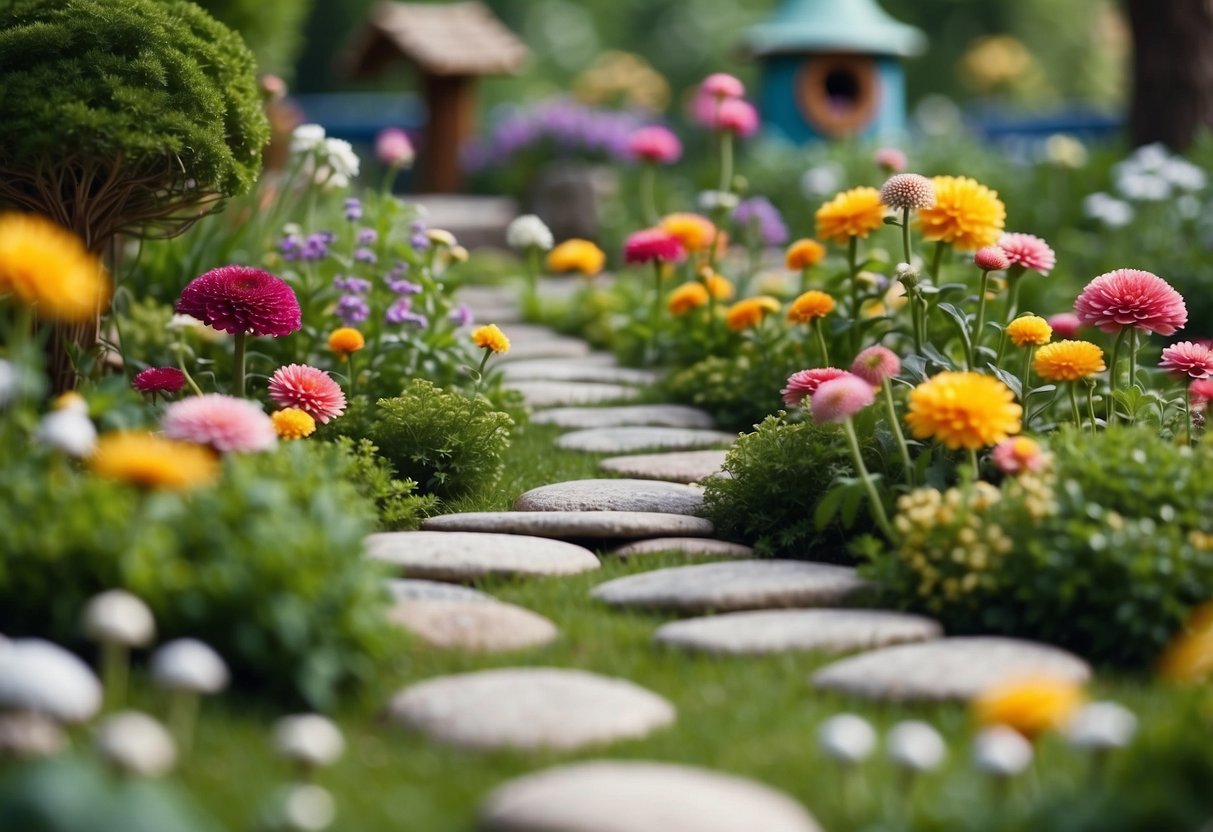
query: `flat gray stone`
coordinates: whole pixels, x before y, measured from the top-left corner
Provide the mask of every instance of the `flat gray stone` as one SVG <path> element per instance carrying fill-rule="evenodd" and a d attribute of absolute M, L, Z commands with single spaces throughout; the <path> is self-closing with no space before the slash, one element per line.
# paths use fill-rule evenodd
<path fill-rule="evenodd" d="M 414 579 L 388 579 L 385 584 L 394 602 L 411 601 L 474 602 L 486 603 L 497 601 L 492 596 L 475 589 L 445 582 Z"/>
<path fill-rule="evenodd" d="M 387 613 L 389 622 L 403 628 L 433 647 L 490 652 L 503 652 L 548 644 L 556 638 L 558 630 L 550 620 L 521 607 L 499 602 L 431 600 L 408 600 L 398 604 Z"/>
<path fill-rule="evenodd" d="M 640 391 L 634 387 L 615 384 L 584 382 L 530 381 L 517 381 L 507 384 L 508 387 L 520 393 L 525 404 L 531 407 L 546 407 L 559 405 L 588 404 L 635 399 Z"/>
<path fill-rule="evenodd" d="M 654 641 L 664 645 L 718 654 L 747 655 L 813 651 L 840 653 L 939 638 L 943 634 L 941 625 L 928 618 L 891 612 L 864 610 L 769 610 L 733 613 L 671 622 L 656 630 Z"/>
<path fill-rule="evenodd" d="M 557 446 L 564 449 L 587 452 L 620 454 L 651 449 L 687 449 L 718 445 L 730 445 L 737 440 L 737 434 L 711 430 L 637 426 L 633 427 L 602 428 L 576 431 L 557 438 Z"/>
<path fill-rule="evenodd" d="M 534 511 L 530 512 L 477 512 L 452 514 L 429 518 L 422 523 L 422 529 L 436 531 L 491 532 L 562 539 L 632 539 L 659 536 L 710 536 L 714 529 L 710 520 L 687 515 L 646 512 L 603 511 L 595 512 Z"/>
<path fill-rule="evenodd" d="M 700 450 L 611 457 L 601 461 L 600 466 L 602 470 L 633 477 L 681 483 L 695 483 L 720 472 L 728 452 L 724 450 Z"/>
<path fill-rule="evenodd" d="M 693 515 L 701 512 L 703 505 L 703 490 L 688 485 L 639 479 L 588 479 L 556 483 L 532 489 L 519 496 L 514 506 L 515 511 L 627 511 Z"/>
<path fill-rule="evenodd" d="M 477 829 L 481 832 L 820 832 L 820 826 L 800 804 L 787 795 L 759 782 L 705 769 L 672 764 L 638 761 L 589 761 L 547 769 L 505 783 L 490 794 L 482 806 Z"/>
<path fill-rule="evenodd" d="M 592 591 L 592 597 L 615 606 L 684 612 L 728 611 L 795 607 L 838 606 L 867 584 L 859 578 L 853 568 L 791 560 L 744 560 L 667 568 L 624 577 L 601 584 Z"/>
<path fill-rule="evenodd" d="M 509 326 L 504 332 L 510 340 L 512 345 L 516 343 L 526 343 L 568 339 L 568 337 L 549 327 L 534 324 L 518 323 Z"/>
<path fill-rule="evenodd" d="M 525 316 L 519 307 L 512 305 L 503 305 L 499 306 L 471 306 L 475 325 L 488 324 L 498 324 L 504 328 L 508 325 L 515 325 L 525 320 Z"/>
<path fill-rule="evenodd" d="M 508 386 L 520 381 L 584 381 L 628 385 L 651 385 L 660 379 L 660 373 L 649 370 L 582 363 L 579 359 L 534 359 L 517 361 L 503 364 L 501 368 L 501 376 Z"/>
<path fill-rule="evenodd" d="M 716 426 L 710 414 L 697 408 L 674 404 L 655 404 L 592 408 L 564 407 L 538 411 L 532 415 L 532 422 L 539 424 L 550 424 L 569 429 L 580 429 L 643 426 L 700 429 L 710 429 Z"/>
<path fill-rule="evenodd" d="M 575 574 L 599 568 L 599 562 L 592 552 L 582 547 L 541 537 L 529 538 L 506 534 L 457 533 L 434 531 L 374 533 L 364 540 L 368 557 L 398 566 L 407 576 L 442 581 L 468 581 L 492 575 L 530 575 L 539 576 Z"/>
<path fill-rule="evenodd" d="M 557 336 L 533 341 L 523 341 L 515 345 L 512 341 L 509 351 L 499 356 L 497 363 L 504 365 L 504 363 L 537 359 L 553 359 L 576 358 L 590 354 L 591 349 L 587 342 L 566 336 Z M 508 338 L 509 333 L 507 328 L 506 333 Z"/>
<path fill-rule="evenodd" d="M 1001 637 L 958 637 L 923 643 L 890 647 L 835 662 L 818 671 L 809 679 L 814 687 L 868 699 L 895 701 L 929 701 L 970 700 L 989 689 L 1018 679 L 1045 676 L 1084 684 L 1091 676 L 1090 666 L 1072 654 L 1048 645 Z"/>
<path fill-rule="evenodd" d="M 423 733 L 433 740 L 464 748 L 485 750 L 502 748 L 571 750 L 645 736 L 674 722 L 677 712 L 667 700 L 627 680 L 567 669 L 527 667 L 498 669 L 437 678 L 415 684 L 396 694 L 387 711 L 396 722 Z"/>
<path fill-rule="evenodd" d="M 752 558 L 755 552 L 750 546 L 708 538 L 670 537 L 662 537 L 628 543 L 611 550 L 609 554 L 622 558 L 630 558 L 672 552 L 693 557 L 715 557 Z"/>

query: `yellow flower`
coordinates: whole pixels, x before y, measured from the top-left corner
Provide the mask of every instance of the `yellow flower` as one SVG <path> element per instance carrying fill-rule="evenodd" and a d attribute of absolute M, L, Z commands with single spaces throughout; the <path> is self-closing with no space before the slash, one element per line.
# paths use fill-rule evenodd
<path fill-rule="evenodd" d="M 448 248 L 454 247 L 457 243 L 455 236 L 447 230 L 434 228 L 427 230 L 425 234 L 429 241 L 437 246 L 444 246 Z"/>
<path fill-rule="evenodd" d="M 1037 351 L 1033 363 L 1033 367 L 1038 375 L 1049 381 L 1074 381 L 1106 370 L 1101 348 L 1091 342 L 1064 340 L 1043 346 Z"/>
<path fill-rule="evenodd" d="M 35 214 L 0 214 L 0 294 L 12 293 L 24 304 L 34 306 L 43 319 L 66 322 L 85 321 L 97 314 L 109 299 L 109 287 L 99 260 L 88 252 L 78 237 L 49 220 Z"/>
<path fill-rule="evenodd" d="M 498 326 L 493 324 L 478 327 L 473 330 L 470 337 L 474 344 L 478 347 L 487 349 L 495 353 L 507 353 L 510 347 L 510 341 Z"/>
<path fill-rule="evenodd" d="M 976 720 L 983 726 L 1002 725 L 1013 729 L 1029 739 L 1064 726 L 1083 699 L 1082 687 L 1072 682 L 1054 678 L 1042 677 L 1022 680 L 992 688 L 973 701 L 973 709 Z"/>
<path fill-rule="evenodd" d="M 365 338 L 359 330 L 349 327 L 342 327 L 333 331 L 328 338 L 328 346 L 331 351 L 337 354 L 344 360 L 351 354 L 365 348 Z"/>
<path fill-rule="evenodd" d="M 953 450 L 962 448 L 974 450 L 998 443 L 1021 430 L 1022 409 L 1015 401 L 1010 389 L 996 378 L 973 372 L 942 372 L 917 386 L 909 395 L 909 410 L 904 419 L 918 439 L 934 438 Z"/>
<path fill-rule="evenodd" d="M 779 311 L 781 304 L 773 297 L 764 295 L 742 300 L 732 305 L 726 312 L 726 324 L 731 331 L 740 332 L 758 326 L 768 314 Z"/>
<path fill-rule="evenodd" d="M 972 251 L 997 243 L 1005 225 L 1006 209 L 996 192 L 967 177 L 938 176 L 933 179 L 937 202 L 933 207 L 920 209 L 917 221 L 927 242 L 943 241 L 962 251 Z"/>
<path fill-rule="evenodd" d="M 605 253 L 592 242 L 581 239 L 570 239 L 558 245 L 547 254 L 547 265 L 549 270 L 557 273 L 578 272 L 588 277 L 593 277 L 601 272 L 605 264 Z"/>
<path fill-rule="evenodd" d="M 1213 602 L 1208 602 L 1197 608 L 1190 616 L 1183 630 L 1166 648 L 1159 663 L 1159 672 L 1162 677 L 1170 681 L 1183 682 L 1196 681 L 1208 676 L 1213 669 Z"/>
<path fill-rule="evenodd" d="M 662 220 L 659 227 L 667 233 L 679 240 L 688 253 L 695 253 L 708 249 L 716 238 L 717 234 L 716 226 L 708 219 L 702 215 L 691 213 L 675 213 L 667 216 Z"/>
<path fill-rule="evenodd" d="M 820 207 L 815 215 L 817 236 L 844 245 L 853 237 L 866 238 L 870 233 L 883 225 L 886 209 L 881 200 L 879 191 L 871 187 L 859 187 L 837 194 L 834 199 Z"/>
<path fill-rule="evenodd" d="M 117 432 L 101 437 L 88 461 L 89 466 L 98 476 L 149 488 L 186 489 L 211 483 L 217 478 L 219 470 L 218 461 L 212 452 L 202 446 L 168 439 L 144 432 Z"/>
<path fill-rule="evenodd" d="M 787 269 L 798 271 L 814 266 L 824 259 L 826 251 L 824 246 L 816 240 L 806 238 L 795 241 L 787 248 L 785 256 Z"/>
<path fill-rule="evenodd" d="M 687 282 L 679 286 L 672 291 L 667 301 L 667 307 L 672 316 L 679 317 L 704 306 L 709 303 L 709 296 L 708 291 L 701 282 Z"/>
<path fill-rule="evenodd" d="M 736 290 L 734 284 L 726 278 L 718 274 L 713 273 L 709 273 L 706 267 L 701 273 L 701 279 L 707 291 L 717 300 L 730 300 L 735 296 Z"/>
<path fill-rule="evenodd" d="M 791 304 L 788 314 L 788 321 L 794 323 L 810 323 L 816 319 L 828 315 L 836 308 L 836 301 L 828 294 L 818 290 L 810 290 L 797 297 Z"/>
<path fill-rule="evenodd" d="M 271 414 L 271 420 L 278 436 L 285 440 L 297 440 L 311 435 L 316 430 L 316 424 L 313 417 L 299 408 L 285 408 Z"/>
<path fill-rule="evenodd" d="M 1045 318 L 1033 315 L 1024 315 L 1007 324 L 1006 333 L 1014 345 L 1018 347 L 1033 346 L 1040 346 L 1048 343 L 1052 334 L 1052 329 Z"/>

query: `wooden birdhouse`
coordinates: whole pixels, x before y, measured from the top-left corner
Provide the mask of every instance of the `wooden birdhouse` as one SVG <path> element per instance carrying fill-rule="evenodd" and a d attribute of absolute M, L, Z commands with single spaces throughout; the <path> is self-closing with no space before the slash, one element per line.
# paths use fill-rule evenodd
<path fill-rule="evenodd" d="M 461 183 L 460 154 L 464 143 L 475 131 L 476 79 L 481 76 L 518 74 L 529 56 L 529 49 L 481 2 L 434 4 L 383 1 L 373 6 L 366 25 L 355 41 L 348 58 L 347 70 L 354 78 L 375 76 L 391 63 L 401 59 L 413 65 L 419 73 L 427 114 L 418 166 L 425 189 L 442 194 L 459 190 Z"/>
<path fill-rule="evenodd" d="M 854 137 L 896 136 L 906 128 L 905 77 L 900 59 L 922 53 L 927 41 L 920 30 L 892 19 L 874 0 L 783 0 L 770 19 L 749 29 L 745 45 L 763 66 L 758 101 L 766 130 L 798 143 Z"/>

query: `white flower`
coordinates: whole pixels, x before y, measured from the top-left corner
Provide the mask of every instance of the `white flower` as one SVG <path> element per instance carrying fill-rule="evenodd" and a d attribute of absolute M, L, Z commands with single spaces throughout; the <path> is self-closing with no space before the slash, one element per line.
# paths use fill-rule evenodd
<path fill-rule="evenodd" d="M 708 190 L 699 193 L 697 201 L 699 206 L 702 211 L 709 213 L 719 210 L 731 211 L 736 209 L 740 201 L 737 195 L 728 191 Z"/>
<path fill-rule="evenodd" d="M 30 711 L 47 715 L 61 722 L 74 723 L 86 721 L 96 714 L 102 703 L 102 689 L 99 681 L 90 668 L 74 655 L 52 643 L 38 639 L 18 639 L 9 642 L 0 652 L 0 710 Z"/>
<path fill-rule="evenodd" d="M 279 720 L 274 726 L 274 747 L 280 755 L 297 762 L 314 767 L 329 765 L 341 756 L 345 748 L 344 738 L 337 725 L 325 717 L 314 714 L 306 714 L 285 717 Z"/>
<path fill-rule="evenodd" d="M 841 165 L 835 162 L 828 162 L 808 169 L 802 174 L 800 182 L 801 191 L 805 197 L 810 198 L 832 195 L 841 189 L 845 176 L 845 172 Z"/>
<path fill-rule="evenodd" d="M 335 175 L 345 177 L 348 181 L 358 176 L 360 168 L 360 160 L 347 140 L 330 138 L 324 141 L 324 155 L 326 163 L 333 171 Z"/>
<path fill-rule="evenodd" d="M 917 772 L 927 772 L 936 769 L 945 759 L 947 752 L 946 744 L 938 732 L 930 725 L 922 721 L 910 720 L 899 723 L 890 730 L 887 739 L 888 756 L 899 766 Z"/>
<path fill-rule="evenodd" d="M 275 801 L 275 816 L 272 820 L 273 828 L 288 830 L 295 832 L 318 832 L 327 828 L 334 820 L 336 812 L 335 803 L 330 793 L 321 787 L 313 784 L 294 784 L 286 787 L 279 792 Z"/>
<path fill-rule="evenodd" d="M 1031 764 L 1033 756 L 1032 746 L 1024 737 L 1014 730 L 1004 726 L 994 726 L 982 730 L 973 740 L 973 761 L 979 769 L 997 777 L 1009 777 L 1019 774 Z"/>
<path fill-rule="evenodd" d="M 1169 182 L 1161 176 L 1155 173 L 1143 172 L 1128 172 L 1118 176 L 1116 183 L 1117 190 L 1128 199 L 1136 201 L 1163 201 L 1169 198 L 1172 190 Z"/>
<path fill-rule="evenodd" d="M 140 647 L 151 643 L 155 634 L 155 624 L 151 611 L 143 601 L 125 590 L 110 590 L 93 597 L 84 608 L 83 633 L 92 640 L 104 643 L 114 643 L 129 647 Z"/>
<path fill-rule="evenodd" d="M 319 149 L 324 145 L 326 135 L 323 127 L 316 124 L 305 124 L 297 126 L 292 134 L 290 148 L 291 153 L 309 153 Z"/>
<path fill-rule="evenodd" d="M 1180 216 L 1186 219 L 1196 219 L 1202 212 L 1202 206 L 1200 200 L 1192 194 L 1188 193 L 1181 196 L 1175 200 L 1175 207 Z"/>
<path fill-rule="evenodd" d="M 1201 168 L 1180 157 L 1175 157 L 1168 160 L 1159 172 L 1159 175 L 1176 188 L 1187 191 L 1201 191 L 1207 186 L 1207 176 Z"/>
<path fill-rule="evenodd" d="M 1110 228 L 1118 228 L 1129 224 L 1133 220 L 1134 214 L 1132 206 L 1128 203 L 1102 192 L 1088 195 L 1083 201 L 1083 211 L 1086 216 L 1098 220 Z"/>
<path fill-rule="evenodd" d="M 171 735 L 158 721 L 143 713 L 127 710 L 108 717 L 99 725 L 95 735 L 95 744 L 100 755 L 113 766 L 123 772 L 152 778 L 162 776 L 171 770 L 176 761 L 176 747 Z"/>
<path fill-rule="evenodd" d="M 861 717 L 851 714 L 839 714 L 827 720 L 820 727 L 818 731 L 819 745 L 828 756 L 847 764 L 856 764 L 870 756 L 876 744 L 876 733 L 870 724 Z"/>
<path fill-rule="evenodd" d="M 1137 719 L 1133 712 L 1118 703 L 1104 701 L 1088 703 L 1077 710 L 1063 729 L 1063 733 L 1068 742 L 1075 747 L 1093 750 L 1105 750 L 1125 747 L 1132 740 L 1137 728 Z"/>
<path fill-rule="evenodd" d="M 13 364 L 6 360 L 0 358 L 0 407 L 7 405 L 16 395 L 19 385 L 19 374 Z"/>
<path fill-rule="evenodd" d="M 172 315 L 166 327 L 170 331 L 182 331 L 194 329 L 199 329 L 205 326 L 204 322 L 190 315 L 178 313 Z"/>
<path fill-rule="evenodd" d="M 350 183 L 349 179 L 345 175 L 330 172 L 332 170 L 326 167 L 321 169 L 321 173 L 317 175 L 314 181 L 321 186 L 321 190 L 326 193 L 345 189 L 349 187 Z"/>
<path fill-rule="evenodd" d="M 1045 156 L 1048 162 L 1063 167 L 1075 169 L 1083 167 L 1087 164 L 1089 154 L 1084 144 L 1077 138 L 1071 135 L 1058 133 L 1051 136 L 1046 140 L 1045 149 Z"/>
<path fill-rule="evenodd" d="M 91 453 L 97 442 L 97 430 L 87 415 L 74 406 L 66 409 L 52 412 L 45 415 L 36 430 L 35 437 L 38 441 L 62 451 L 70 456 L 81 458 Z"/>
<path fill-rule="evenodd" d="M 1167 146 L 1159 141 L 1137 148 L 1130 156 L 1128 161 L 1143 172 L 1154 173 L 1159 173 L 1172 158 Z"/>
<path fill-rule="evenodd" d="M 525 251 L 534 248 L 546 251 L 552 248 L 554 244 L 552 232 L 540 218 L 532 214 L 526 214 L 518 217 L 511 222 L 507 228 L 506 233 L 507 242 L 511 248 L 520 251 Z"/>
<path fill-rule="evenodd" d="M 157 685 L 170 690 L 206 694 L 214 694 L 226 687 L 229 680 L 229 672 L 224 660 L 210 647 L 197 639 L 181 638 L 163 645 L 153 655 L 151 661 L 151 674 Z"/>

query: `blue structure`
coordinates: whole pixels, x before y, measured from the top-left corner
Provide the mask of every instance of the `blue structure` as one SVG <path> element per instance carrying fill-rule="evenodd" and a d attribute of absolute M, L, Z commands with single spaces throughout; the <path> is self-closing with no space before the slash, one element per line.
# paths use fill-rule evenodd
<path fill-rule="evenodd" d="M 783 0 L 770 19 L 748 30 L 745 45 L 763 64 L 758 103 L 767 130 L 797 144 L 853 137 L 896 137 L 906 130 L 905 78 L 900 59 L 923 53 L 927 40 L 920 30 L 892 19 L 874 0 Z"/>

